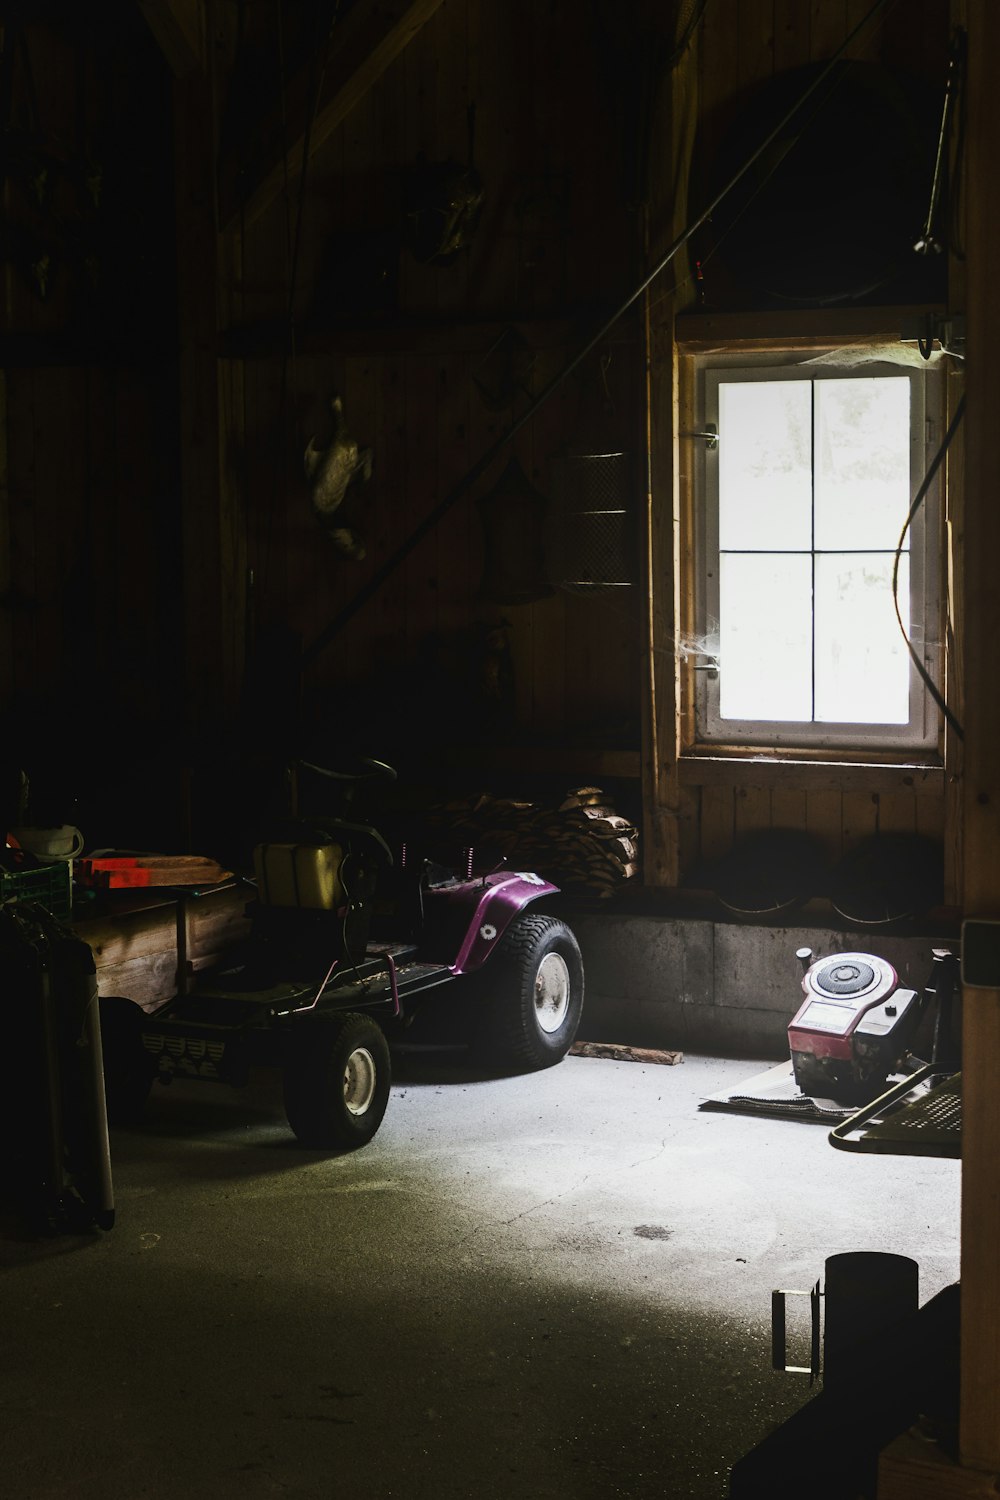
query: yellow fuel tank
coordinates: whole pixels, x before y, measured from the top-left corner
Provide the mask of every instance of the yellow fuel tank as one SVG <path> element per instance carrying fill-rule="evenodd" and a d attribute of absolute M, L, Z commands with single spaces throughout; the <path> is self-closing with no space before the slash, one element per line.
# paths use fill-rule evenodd
<path fill-rule="evenodd" d="M 260 899 L 265 906 L 334 910 L 344 903 L 345 893 L 340 874 L 344 850 L 337 844 L 308 844 L 275 842 L 256 845 L 254 852 L 254 865 Z"/>

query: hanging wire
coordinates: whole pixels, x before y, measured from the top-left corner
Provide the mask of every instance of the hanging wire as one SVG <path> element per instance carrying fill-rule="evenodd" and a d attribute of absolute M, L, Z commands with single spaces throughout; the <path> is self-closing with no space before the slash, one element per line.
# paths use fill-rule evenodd
<path fill-rule="evenodd" d="M 966 52 L 966 34 L 962 28 L 957 28 L 952 37 L 928 210 L 921 235 L 913 247 L 917 254 L 938 254 L 950 247 L 949 240 L 953 224 L 954 204 L 949 190 L 945 198 L 945 211 L 948 221 L 939 239 L 937 232 L 946 166 L 946 157 L 953 113 L 957 99 L 964 95 L 964 83 Z"/>
<path fill-rule="evenodd" d="M 391 575 L 454 506 L 478 482 L 521 428 L 526 425 L 604 339 L 621 318 L 641 297 L 704 224 L 727 195 L 767 151 L 792 120 L 830 76 L 840 59 L 867 27 L 895 0 L 877 0 L 783 117 L 755 149 L 740 168 L 678 236 L 620 306 L 561 369 L 511 425 L 418 524 L 391 557 L 384 562 L 302 653 L 301 664 L 308 665 L 336 638 L 347 623 L 366 605 Z"/>
<path fill-rule="evenodd" d="M 892 578 L 893 603 L 898 624 L 911 659 L 933 700 L 959 740 L 964 742 L 964 729 L 932 679 L 910 640 L 900 609 L 898 594 L 898 574 L 907 534 L 916 515 L 930 488 L 964 416 L 966 397 L 962 394 L 946 434 L 929 467 L 925 476 L 914 497 L 902 529 L 895 555 Z"/>

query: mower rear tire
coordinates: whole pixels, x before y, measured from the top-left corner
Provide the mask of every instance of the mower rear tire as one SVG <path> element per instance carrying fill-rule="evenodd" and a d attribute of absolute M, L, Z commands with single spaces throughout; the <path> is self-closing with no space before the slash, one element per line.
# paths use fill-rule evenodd
<path fill-rule="evenodd" d="M 582 1013 L 584 990 L 582 957 L 572 929 L 556 917 L 525 912 L 514 919 L 501 938 L 496 951 L 479 977 L 486 992 L 476 1049 L 483 1062 L 521 1072 L 535 1071 L 554 1065 L 563 1059 L 575 1039 Z"/>
<path fill-rule="evenodd" d="M 379 1024 L 361 1013 L 348 1013 L 341 1017 L 305 1024 L 284 1071 L 284 1103 L 288 1124 L 302 1145 L 325 1149 L 351 1150 L 366 1145 L 379 1130 L 388 1102 L 391 1080 L 390 1048 Z"/>

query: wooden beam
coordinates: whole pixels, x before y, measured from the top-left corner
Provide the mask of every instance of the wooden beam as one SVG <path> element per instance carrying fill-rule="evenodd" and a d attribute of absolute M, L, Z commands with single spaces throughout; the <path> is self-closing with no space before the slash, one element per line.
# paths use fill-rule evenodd
<path fill-rule="evenodd" d="M 183 79 L 206 69 L 206 27 L 205 0 L 138 0 L 138 6 L 176 78 Z"/>
<path fill-rule="evenodd" d="M 329 54 L 320 66 L 321 95 L 313 108 L 308 86 L 312 68 L 306 68 L 286 90 L 287 138 L 283 153 L 280 112 L 251 134 L 254 141 L 279 143 L 276 151 L 267 148 L 252 180 L 246 180 L 245 169 L 231 159 L 223 163 L 220 175 L 221 216 L 223 231 L 232 228 L 241 214 L 244 228 L 256 221 L 302 171 L 304 162 L 322 146 L 438 9 L 443 0 L 358 0 L 330 35 Z"/>
<path fill-rule="evenodd" d="M 942 768 L 914 765 L 830 762 L 819 759 L 800 759 L 693 755 L 681 758 L 679 769 L 680 785 L 685 786 L 756 788 L 769 791 L 854 792 L 888 794 L 907 793 L 941 800 L 944 791 L 945 773 Z"/>
<path fill-rule="evenodd" d="M 646 601 L 643 673 L 643 876 L 646 886 L 670 887 L 679 884 L 683 866 L 682 828 L 690 823 L 691 794 L 681 789 L 679 774 L 681 691 L 676 643 L 681 624 L 680 583 L 682 568 L 678 463 L 679 390 L 675 352 L 675 315 L 686 299 L 678 289 L 685 280 L 686 255 L 684 251 L 652 284 L 646 294 L 648 484 L 643 547 Z M 698 113 L 698 38 L 696 34 L 674 72 L 669 87 L 660 90 L 659 118 L 649 134 L 663 154 L 651 153 L 646 254 L 652 264 L 684 229 L 687 218 L 687 183 Z M 646 8 L 651 25 L 659 20 L 659 7 Z"/>
<path fill-rule="evenodd" d="M 676 319 L 676 339 L 679 346 L 691 353 L 738 348 L 745 343 L 755 349 L 764 346 L 780 349 L 816 349 L 848 343 L 885 343 L 907 338 L 914 340 L 925 329 L 927 316 L 944 316 L 947 310 L 944 304 L 878 307 L 812 308 L 808 310 L 768 309 L 764 311 L 688 312 Z"/>
<path fill-rule="evenodd" d="M 993 0 L 968 0 L 967 207 L 966 242 L 968 352 L 967 412 L 965 422 L 966 497 L 964 551 L 965 640 L 964 701 L 963 903 L 966 916 L 1000 916 L 1000 694 L 996 691 L 1000 665 L 1000 591 L 997 587 L 997 559 L 1000 554 L 1000 492 L 996 456 L 996 414 L 1000 407 L 1000 370 L 994 356 L 1000 333 L 1000 284 L 996 277 L 996 246 L 1000 239 L 1000 202 L 991 187 L 1000 150 L 1000 95 L 995 84 L 1000 50 L 1000 9 Z M 963 1005 L 962 1323 L 960 1453 L 963 1466 L 1000 1473 L 1000 1278 L 997 1274 L 997 1247 L 1000 1242 L 1000 1088 L 1000 985 L 994 990 L 966 990 Z"/>

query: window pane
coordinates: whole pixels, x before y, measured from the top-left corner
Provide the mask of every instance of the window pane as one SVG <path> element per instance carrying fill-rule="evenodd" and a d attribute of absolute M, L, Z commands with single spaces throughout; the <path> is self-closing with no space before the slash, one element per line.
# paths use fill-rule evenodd
<path fill-rule="evenodd" d="M 744 383 L 719 383 L 719 532 L 721 549 L 745 550 L 809 549 L 812 540 L 811 415 L 811 381 L 765 381 Z"/>
<path fill-rule="evenodd" d="M 724 555 L 720 560 L 720 714 L 723 719 L 810 721 L 812 700 L 811 667 L 811 610 L 812 596 L 810 559 L 802 555 Z"/>
<path fill-rule="evenodd" d="M 819 550 L 896 548 L 910 503 L 910 382 L 905 376 L 820 380 L 815 383 L 816 415 L 816 544 Z"/>
<path fill-rule="evenodd" d="M 816 561 L 816 717 L 818 721 L 866 724 L 897 724 L 909 722 L 909 657 L 897 622 L 892 597 L 892 554 L 864 554 L 848 556 L 819 556 Z M 909 630 L 909 559 L 904 555 L 900 561 L 898 592 L 901 617 Z"/>

